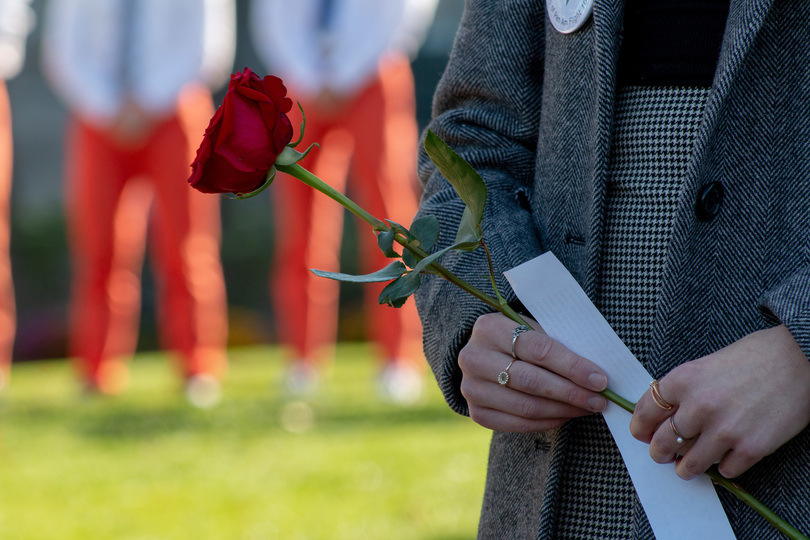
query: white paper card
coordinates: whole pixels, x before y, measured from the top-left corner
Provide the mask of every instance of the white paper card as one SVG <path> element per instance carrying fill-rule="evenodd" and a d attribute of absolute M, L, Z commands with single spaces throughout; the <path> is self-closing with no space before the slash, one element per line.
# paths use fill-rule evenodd
<path fill-rule="evenodd" d="M 576 353 L 599 365 L 607 374 L 611 390 L 635 403 L 648 388 L 652 377 L 624 344 L 567 270 L 552 253 L 549 252 L 504 273 L 518 298 L 549 335 Z M 676 475 L 673 464 L 657 464 L 650 458 L 648 445 L 633 438 L 629 430 L 631 414 L 611 402 L 603 414 L 623 458 L 657 540 L 675 540 L 709 538 L 714 540 L 731 539 L 735 537 L 709 477 L 705 475 L 685 482 Z"/>

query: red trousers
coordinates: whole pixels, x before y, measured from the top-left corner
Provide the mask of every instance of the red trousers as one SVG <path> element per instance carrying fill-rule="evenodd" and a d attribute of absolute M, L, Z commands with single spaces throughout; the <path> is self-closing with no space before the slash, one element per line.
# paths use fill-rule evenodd
<path fill-rule="evenodd" d="M 301 164 L 333 187 L 345 193 L 349 179 L 348 196 L 379 219 L 391 219 L 408 227 L 417 209 L 418 189 L 416 170 L 416 149 L 418 141 L 413 74 L 408 59 L 396 57 L 386 62 L 377 78 L 336 113 L 320 112 L 316 105 L 300 100 L 306 114 L 306 134 L 301 149 L 316 141 L 320 144 Z M 336 339 L 339 282 L 315 276 L 308 269 L 338 271 L 344 211 L 341 205 L 291 177 L 280 175 L 269 190 L 274 203 L 277 247 L 271 286 L 280 341 L 292 347 L 295 359 L 313 362 L 329 359 Z M 381 357 L 387 360 L 421 360 L 421 328 L 412 298 L 400 309 L 378 304 L 377 298 L 384 284 L 364 285 L 366 322 L 370 339 L 379 346 Z M 358 224 L 360 271 L 367 274 L 392 262 L 384 257 L 377 246 L 376 236 L 366 223 Z M 290 97 L 297 99 L 294 88 L 290 88 Z"/>
<path fill-rule="evenodd" d="M 141 271 L 148 232 L 157 285 L 157 317 L 163 347 L 178 353 L 184 377 L 202 374 L 219 375 L 226 367 L 227 307 L 220 253 L 221 229 L 218 198 L 196 192 L 187 184 L 191 161 L 214 109 L 209 91 L 194 87 L 181 96 L 176 114 L 159 122 L 142 144 L 120 146 L 107 132 L 73 117 L 67 137 L 66 211 L 73 269 L 70 317 L 70 350 L 86 383 L 103 391 L 116 392 L 126 380 L 125 362 L 136 349 L 141 295 Z"/>
<path fill-rule="evenodd" d="M 10 374 L 12 358 L 12 353 L 16 324 L 15 302 L 9 254 L 10 240 L 10 195 L 12 180 L 12 134 L 11 113 L 8 95 L 5 83 L 0 78 L 0 389 L 2 389 Z"/>

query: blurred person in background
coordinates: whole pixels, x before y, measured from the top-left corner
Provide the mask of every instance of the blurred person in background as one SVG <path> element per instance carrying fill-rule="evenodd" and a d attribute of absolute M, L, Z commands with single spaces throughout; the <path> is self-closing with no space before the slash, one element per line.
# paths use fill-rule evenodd
<path fill-rule="evenodd" d="M 413 74 L 410 64 L 433 21 L 437 0 L 254 0 L 250 19 L 254 49 L 269 72 L 282 78 L 292 99 L 299 101 L 306 113 L 305 147 L 314 141 L 321 145 L 301 163 L 333 187 L 345 192 L 348 177 L 351 196 L 374 216 L 409 224 L 419 205 L 415 155 L 418 142 Z M 286 381 L 292 393 L 312 392 L 317 384 L 320 366 L 331 360 L 337 333 L 339 283 L 312 275 L 309 268 L 338 271 L 343 221 L 343 208 L 292 178 L 276 180 L 272 194 L 276 227 L 277 248 L 270 287 L 280 339 L 291 347 L 292 355 Z M 398 310 L 378 305 L 377 298 L 383 285 L 365 287 L 366 317 L 369 338 L 377 345 L 384 365 L 379 378 L 382 396 L 406 403 L 419 397 L 422 383 L 421 327 L 412 301 Z M 369 273 L 388 264 L 371 234 L 359 236 L 360 271 Z"/>
<path fill-rule="evenodd" d="M 226 369 L 227 305 L 220 255 L 221 228 L 218 198 L 207 197 L 188 188 L 187 179 L 196 148 L 214 110 L 211 91 L 227 82 L 235 55 L 235 0 L 173 0 L 169 2 L 126 0 L 50 0 L 45 13 L 43 36 L 43 66 L 46 78 L 69 110 L 70 118 L 66 135 L 66 211 L 72 267 L 69 346 L 87 391 L 111 394 L 123 390 L 128 377 L 126 362 L 136 349 L 141 296 L 141 271 L 148 233 L 158 287 L 157 316 L 163 346 L 178 354 L 187 397 L 194 405 L 211 405 L 219 399 L 221 377 Z"/>
<path fill-rule="evenodd" d="M 10 242 L 10 199 L 12 180 L 12 161 L 13 157 L 11 108 L 5 81 L 14 77 L 20 72 L 24 64 L 26 39 L 34 25 L 35 17 L 30 5 L 30 0 L 0 0 L 0 393 L 6 386 L 10 377 L 16 321 L 15 301 L 9 252 Z"/>

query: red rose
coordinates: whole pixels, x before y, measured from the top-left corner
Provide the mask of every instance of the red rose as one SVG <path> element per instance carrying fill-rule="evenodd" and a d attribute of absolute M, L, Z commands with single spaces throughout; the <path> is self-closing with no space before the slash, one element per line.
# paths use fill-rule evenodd
<path fill-rule="evenodd" d="M 266 175 L 284 148 L 292 139 L 293 129 L 287 114 L 292 106 L 292 101 L 286 97 L 286 88 L 278 77 L 267 76 L 262 79 L 246 67 L 243 72 L 233 74 L 222 104 L 215 113 L 206 130 L 192 167 L 189 183 L 198 190 L 205 193 L 249 193 L 264 185 Z"/>

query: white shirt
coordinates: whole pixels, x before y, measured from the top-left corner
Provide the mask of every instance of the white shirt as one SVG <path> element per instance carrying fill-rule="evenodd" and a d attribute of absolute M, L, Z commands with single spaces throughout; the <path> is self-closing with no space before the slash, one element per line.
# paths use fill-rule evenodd
<path fill-rule="evenodd" d="M 163 114 L 173 110 L 182 87 L 192 82 L 201 82 L 213 89 L 218 88 L 228 80 L 233 64 L 235 49 L 235 0 L 50 0 L 44 18 L 42 58 L 44 73 L 56 93 L 73 110 L 88 119 L 101 122 L 115 117 L 128 97 L 148 113 Z"/>
<path fill-rule="evenodd" d="M 331 22 L 326 33 L 319 26 L 320 0 L 251 0 L 250 29 L 254 49 L 265 67 L 300 92 L 313 96 L 327 88 L 341 95 L 351 95 L 376 74 L 379 61 L 388 53 L 397 52 L 415 56 L 433 20 L 438 0 L 335 0 Z"/>
<path fill-rule="evenodd" d="M 0 79 L 9 79 L 17 75 L 24 65 L 26 40 L 29 33 L 33 28 L 35 23 L 35 15 L 29 4 L 31 0 L 0 0 Z"/>

